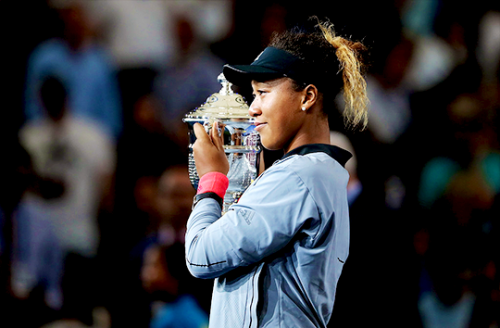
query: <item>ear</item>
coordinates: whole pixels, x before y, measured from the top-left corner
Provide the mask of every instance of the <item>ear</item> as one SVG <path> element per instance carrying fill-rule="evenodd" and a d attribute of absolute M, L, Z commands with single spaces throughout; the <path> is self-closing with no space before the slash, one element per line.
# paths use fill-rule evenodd
<path fill-rule="evenodd" d="M 314 106 L 318 101 L 319 94 L 318 90 L 316 86 L 312 84 L 309 84 L 304 88 L 303 93 L 302 106 L 308 109 Z"/>

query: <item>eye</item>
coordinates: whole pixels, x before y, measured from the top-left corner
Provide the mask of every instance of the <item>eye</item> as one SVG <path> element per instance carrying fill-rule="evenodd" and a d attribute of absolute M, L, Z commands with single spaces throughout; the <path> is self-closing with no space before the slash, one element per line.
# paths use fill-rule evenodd
<path fill-rule="evenodd" d="M 252 94 L 252 95 L 254 99 L 258 96 L 256 95 L 260 96 L 265 95 L 263 94 L 268 93 L 266 91 L 262 90 L 257 90 L 253 93 Z"/>

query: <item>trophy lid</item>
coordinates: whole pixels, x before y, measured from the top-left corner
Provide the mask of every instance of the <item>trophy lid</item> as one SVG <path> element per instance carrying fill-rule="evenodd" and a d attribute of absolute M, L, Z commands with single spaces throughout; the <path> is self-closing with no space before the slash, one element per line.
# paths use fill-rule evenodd
<path fill-rule="evenodd" d="M 222 89 L 217 93 L 212 94 L 211 96 L 207 98 L 206 102 L 199 107 L 185 115 L 183 121 L 187 121 L 203 119 L 217 119 L 221 120 L 228 119 L 235 119 L 233 118 L 242 119 L 253 120 L 248 113 L 249 106 L 248 105 L 242 96 L 234 92 L 231 87 L 232 85 L 225 77 L 222 73 L 218 77 L 218 82 L 222 84 Z"/>

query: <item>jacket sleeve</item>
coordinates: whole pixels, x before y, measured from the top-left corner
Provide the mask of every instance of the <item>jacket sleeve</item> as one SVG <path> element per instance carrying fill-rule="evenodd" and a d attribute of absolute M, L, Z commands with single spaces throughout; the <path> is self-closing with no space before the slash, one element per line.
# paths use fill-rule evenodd
<path fill-rule="evenodd" d="M 298 176 L 292 172 L 286 172 L 284 168 L 265 172 L 263 176 L 248 188 L 237 204 L 233 205 L 225 215 L 219 218 L 221 211 L 219 204 L 214 200 L 209 198 L 201 200 L 194 209 L 187 223 L 186 244 L 186 262 L 189 270 L 193 276 L 201 278 L 215 278 L 235 268 L 242 266 L 247 266 L 260 261 L 285 247 L 307 222 L 308 231 L 313 231 L 318 225 L 319 216 L 316 204 L 304 184 Z"/>

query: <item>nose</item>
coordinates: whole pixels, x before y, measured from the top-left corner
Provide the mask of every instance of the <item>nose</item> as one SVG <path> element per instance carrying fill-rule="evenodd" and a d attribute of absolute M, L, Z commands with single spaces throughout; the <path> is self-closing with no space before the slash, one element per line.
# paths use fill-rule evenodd
<path fill-rule="evenodd" d="M 261 112 L 260 108 L 255 100 L 251 103 L 251 104 L 249 108 L 249 115 L 252 117 L 256 117 L 260 115 L 261 113 Z"/>

